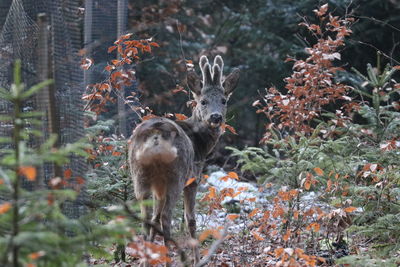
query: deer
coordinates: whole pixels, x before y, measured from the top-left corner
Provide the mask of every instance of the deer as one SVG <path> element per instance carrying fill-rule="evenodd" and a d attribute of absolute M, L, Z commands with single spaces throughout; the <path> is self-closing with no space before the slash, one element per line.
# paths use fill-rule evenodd
<path fill-rule="evenodd" d="M 162 228 L 164 245 L 168 247 L 167 241 L 171 239 L 171 223 L 173 210 L 179 197 L 183 191 L 184 199 L 185 222 L 191 238 L 196 239 L 196 229 L 195 206 L 197 189 L 207 157 L 211 154 L 223 132 L 222 127 L 226 119 L 227 103 L 239 79 L 239 69 L 235 68 L 223 81 L 223 71 L 224 63 L 221 56 L 215 56 L 212 66 L 206 56 L 201 56 L 199 63 L 202 77 L 198 76 L 194 70 L 189 71 L 187 75 L 187 84 L 193 95 L 195 104 L 191 116 L 185 120 L 175 121 L 166 118 L 158 117 L 144 121 L 136 127 L 131 136 L 128 148 L 128 161 L 136 199 L 141 202 L 141 213 L 144 220 L 150 220 L 150 208 L 142 203 L 145 199 L 150 199 L 153 195 L 153 213 L 150 222 Z M 153 242 L 156 231 L 150 227 L 145 227 L 147 238 Z M 193 246 L 194 264 L 199 263 L 200 258 L 198 246 Z M 193 182 L 185 186 L 187 180 L 193 177 L 197 178 Z"/>

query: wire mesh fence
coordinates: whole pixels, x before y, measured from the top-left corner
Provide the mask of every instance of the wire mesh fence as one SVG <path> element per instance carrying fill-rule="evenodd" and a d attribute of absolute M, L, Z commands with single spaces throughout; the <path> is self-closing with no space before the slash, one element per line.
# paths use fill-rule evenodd
<path fill-rule="evenodd" d="M 76 141 L 84 136 L 83 119 L 83 104 L 81 100 L 83 84 L 83 72 L 78 68 L 79 62 L 78 52 L 81 47 L 81 29 L 79 12 L 80 0 L 14 0 L 9 2 L 9 9 L 5 6 L 3 10 L 8 10 L 6 17 L 1 26 L 0 39 L 0 86 L 8 88 L 12 82 L 12 66 L 16 59 L 22 59 L 22 75 L 25 85 L 30 86 L 44 79 L 52 77 L 55 81 L 53 94 L 53 98 L 43 93 L 24 104 L 25 111 L 30 109 L 44 111 L 42 130 L 46 138 L 56 128 L 59 135 L 60 145 Z M 75 176 L 84 176 L 86 165 L 82 159 L 72 156 L 70 164 L 64 168 L 71 168 Z M 80 204 L 85 196 L 84 192 L 79 196 L 77 201 L 66 206 L 65 213 L 72 217 L 80 216 L 81 211 Z M 55 174 L 54 167 L 46 163 L 39 173 L 44 176 L 43 183 L 46 184 Z M 50 126 L 48 108 L 50 104 L 53 101 L 55 122 L 58 127 Z M 47 23 L 44 29 L 40 29 L 37 22 L 39 13 L 47 17 Z M 10 113 L 12 107 L 8 103 L 1 101 L 0 106 L 0 113 Z M 1 135 L 9 135 L 13 125 L 0 125 Z M 34 139 L 31 145 L 39 145 L 43 140 Z M 46 40 L 39 40 L 39 37 L 43 38 L 43 33 L 47 36 Z M 26 188 L 32 187 L 32 183 L 25 183 Z M 43 56 L 48 56 L 49 60 L 43 60 Z M 43 30 L 41 35 L 39 30 Z"/>
<path fill-rule="evenodd" d="M 12 74 L 13 64 L 16 59 L 22 59 L 22 75 L 25 85 L 30 86 L 48 78 L 53 78 L 55 82 L 53 86 L 44 90 L 23 105 L 25 110 L 39 110 L 44 112 L 41 129 L 45 137 L 32 140 L 31 145 L 36 147 L 41 143 L 52 133 L 57 133 L 59 137 L 58 144 L 65 144 L 77 141 L 84 136 L 84 122 L 82 96 L 86 85 L 104 80 L 106 75 L 104 68 L 113 55 L 107 54 L 107 48 L 112 45 L 118 35 L 124 33 L 127 21 L 127 0 L 110 1 L 105 0 L 32 0 L 2 0 L 0 6 L 0 86 L 8 89 L 12 81 Z M 72 217 L 77 217 L 84 211 L 85 191 L 82 190 L 76 202 L 65 205 L 65 213 Z M 135 120 L 123 105 L 117 109 L 115 116 L 125 119 L 125 124 L 120 124 L 120 131 L 127 135 L 132 129 L 133 123 L 128 123 Z M 70 168 L 74 176 L 84 177 L 87 167 L 85 161 L 78 157 L 72 156 L 70 164 L 63 169 Z M 62 175 L 62 171 L 50 164 L 46 164 L 39 169 L 39 174 L 43 176 L 43 184 L 47 184 L 50 179 L 57 175 Z M 93 58 L 95 63 L 93 67 L 85 73 L 78 67 L 83 52 L 85 56 Z M 2 123 L 0 129 L 0 136 L 10 136 L 14 125 Z M 9 114 L 13 108 L 6 102 L 0 100 L 0 114 Z M 25 183 L 26 188 L 32 190 L 32 183 Z M 135 85 L 127 91 L 134 90 Z"/>

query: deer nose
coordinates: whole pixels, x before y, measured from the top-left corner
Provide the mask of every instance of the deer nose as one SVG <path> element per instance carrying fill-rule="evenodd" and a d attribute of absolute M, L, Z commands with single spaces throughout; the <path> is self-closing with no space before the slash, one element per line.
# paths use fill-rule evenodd
<path fill-rule="evenodd" d="M 217 113 L 214 113 L 210 115 L 209 122 L 218 124 L 222 122 L 222 115 Z"/>

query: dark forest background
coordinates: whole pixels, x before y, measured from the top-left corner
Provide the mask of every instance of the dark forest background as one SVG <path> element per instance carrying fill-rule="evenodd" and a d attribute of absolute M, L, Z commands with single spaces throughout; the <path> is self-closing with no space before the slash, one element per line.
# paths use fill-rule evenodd
<path fill-rule="evenodd" d="M 241 71 L 240 84 L 232 96 L 228 116 L 228 123 L 236 129 L 239 135 L 226 135 L 223 140 L 230 145 L 234 143 L 242 147 L 248 145 L 257 145 L 264 131 L 265 116 L 255 113 L 255 108 L 250 105 L 262 95 L 269 86 L 284 88 L 284 78 L 290 75 L 292 64 L 283 62 L 289 55 L 299 58 L 305 57 L 304 48 L 314 41 L 304 28 L 298 26 L 305 16 L 310 19 L 316 18 L 312 10 L 323 1 L 307 0 L 294 1 L 286 0 L 246 0 L 242 1 L 228 0 L 221 1 L 203 0 L 178 0 L 158 1 L 141 0 L 129 2 L 129 31 L 141 38 L 154 38 L 162 47 L 154 52 L 154 58 L 139 65 L 138 70 L 139 88 L 143 94 L 141 98 L 142 104 L 151 106 L 158 115 L 167 112 L 191 113 L 185 104 L 191 97 L 182 93 L 174 94 L 170 93 L 179 84 L 184 86 L 186 67 L 185 60 L 192 60 L 198 72 L 197 62 L 200 56 L 204 54 L 212 57 L 218 54 L 222 55 L 225 61 L 225 74 L 233 67 L 239 67 Z M 352 28 L 353 32 L 342 52 L 342 67 L 347 70 L 349 65 L 360 70 L 365 70 L 367 62 L 375 65 L 378 51 L 382 52 L 382 65 L 400 58 L 400 0 L 335 0 L 327 1 L 336 16 L 352 16 L 357 20 Z"/>

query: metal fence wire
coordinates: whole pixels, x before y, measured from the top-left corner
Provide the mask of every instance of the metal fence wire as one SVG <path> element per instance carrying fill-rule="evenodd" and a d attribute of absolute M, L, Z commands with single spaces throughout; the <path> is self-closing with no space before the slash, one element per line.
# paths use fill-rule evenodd
<path fill-rule="evenodd" d="M 17 58 L 22 60 L 22 77 L 25 84 L 30 86 L 50 77 L 55 80 L 54 86 L 50 86 L 45 93 L 41 92 L 24 104 L 24 110 L 40 110 L 46 114 L 43 118 L 43 125 L 41 129 L 45 138 L 32 140 L 31 145 L 38 146 L 55 128 L 59 136 L 59 144 L 72 143 L 84 137 L 84 128 L 83 103 L 81 98 L 87 84 L 98 82 L 104 79 L 104 68 L 112 55 L 107 53 L 107 49 L 120 34 L 124 33 L 127 21 L 127 0 L 15 0 L 1 0 L 0 5 L 0 86 L 8 89 L 12 81 L 12 65 Z M 65 213 L 71 217 L 79 217 L 85 210 L 83 203 L 86 199 L 86 190 L 82 190 L 77 200 L 64 206 Z M 77 157 L 71 157 L 71 163 L 63 169 L 71 168 L 74 177 L 85 177 L 86 167 L 85 161 Z M 57 168 L 50 164 L 45 164 L 39 170 L 44 186 L 57 172 Z M 94 59 L 95 65 L 85 74 L 79 65 L 81 59 L 80 52 L 83 47 L 87 56 Z M 119 131 L 131 132 L 133 124 L 129 123 L 135 120 L 131 112 L 127 115 L 127 107 L 118 107 L 119 117 L 127 120 L 129 125 Z M 10 136 L 14 125 L 0 123 L 0 136 Z M 9 103 L 0 100 L 0 114 L 7 114 L 11 112 L 12 108 Z M 34 189 L 31 183 L 24 182 L 25 189 Z"/>
<path fill-rule="evenodd" d="M 1 15 L 5 15 L 6 19 L 0 21 L 0 70 L 0 86 L 8 88 L 12 82 L 12 64 L 17 59 L 22 59 L 22 74 L 24 83 L 29 86 L 43 80 L 43 68 L 50 72 L 55 81 L 54 89 L 55 113 L 59 127 L 60 144 L 75 142 L 84 136 L 83 117 L 83 104 L 81 98 L 83 91 L 83 72 L 79 68 L 79 57 L 78 52 L 82 46 L 82 14 L 80 14 L 80 0 L 6 0 L 2 2 Z M 39 30 L 37 18 L 40 13 L 45 13 L 49 24 L 46 28 L 49 37 L 47 41 L 49 56 L 49 65 L 41 64 L 40 48 L 38 44 Z M 84 210 L 82 202 L 85 198 L 84 189 L 76 201 L 65 206 L 65 213 L 71 217 L 78 217 Z M 64 168 L 71 168 L 74 176 L 84 177 L 86 169 L 85 161 L 77 157 L 71 157 L 71 164 Z M 49 106 L 49 99 L 36 97 L 25 103 L 25 110 Z M 43 182 L 47 184 L 48 180 L 54 177 L 54 168 L 46 164 L 39 173 L 44 176 Z M 2 124 L 0 128 L 0 135 L 7 136 L 11 135 L 12 125 Z M 0 113 L 10 113 L 13 108 L 4 101 L 0 101 Z M 44 136 L 49 136 L 48 124 L 49 126 L 48 116 L 44 116 Z M 32 189 L 30 183 L 24 182 L 26 189 Z M 38 145 L 41 140 L 33 140 L 32 145 Z"/>

